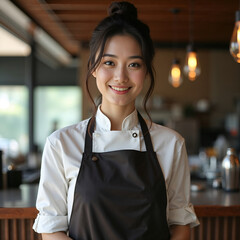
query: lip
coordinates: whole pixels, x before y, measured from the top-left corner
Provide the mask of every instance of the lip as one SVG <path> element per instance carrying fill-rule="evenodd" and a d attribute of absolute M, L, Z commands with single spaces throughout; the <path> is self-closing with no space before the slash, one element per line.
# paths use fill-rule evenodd
<path fill-rule="evenodd" d="M 122 86 L 115 86 L 109 85 L 110 89 L 114 92 L 118 94 L 124 94 L 128 93 L 131 88 L 132 87 Z"/>

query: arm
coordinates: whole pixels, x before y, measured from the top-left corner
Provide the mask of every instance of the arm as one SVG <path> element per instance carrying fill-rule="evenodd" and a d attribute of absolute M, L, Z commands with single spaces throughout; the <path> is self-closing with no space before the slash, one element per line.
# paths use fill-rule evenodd
<path fill-rule="evenodd" d="M 67 180 L 65 176 L 65 171 L 62 158 L 61 149 L 56 141 L 52 144 L 49 139 L 47 139 L 43 153 L 41 171 L 41 175 L 38 192 L 37 203 L 36 205 L 39 213 L 33 227 L 34 230 L 39 233 L 50 233 L 63 231 L 67 231 L 68 227 L 67 204 L 67 198 L 68 184 Z"/>
<path fill-rule="evenodd" d="M 172 225 L 171 227 L 170 225 L 171 240 L 190 240 L 190 229 L 189 225 Z"/>
<path fill-rule="evenodd" d="M 68 237 L 65 232 L 58 232 L 54 233 L 46 233 L 42 234 L 42 240 L 70 240 L 72 239 Z"/>
<path fill-rule="evenodd" d="M 190 202 L 190 172 L 189 170 L 187 154 L 184 141 L 178 141 L 176 147 L 177 151 L 174 152 L 174 161 L 172 167 L 171 179 L 168 184 L 169 209 L 169 216 L 168 221 L 170 226 L 174 225 L 183 228 L 188 224 L 191 227 L 198 225 L 198 221 L 192 205 Z M 182 234 L 181 230 L 178 234 Z"/>

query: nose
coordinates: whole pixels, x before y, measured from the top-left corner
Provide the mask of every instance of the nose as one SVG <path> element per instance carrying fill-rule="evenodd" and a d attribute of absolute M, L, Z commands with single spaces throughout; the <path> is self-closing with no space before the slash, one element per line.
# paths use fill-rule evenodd
<path fill-rule="evenodd" d="M 128 74 L 127 69 L 123 66 L 118 66 L 118 67 L 115 72 L 115 75 L 114 80 L 120 83 L 127 82 L 128 80 Z"/>

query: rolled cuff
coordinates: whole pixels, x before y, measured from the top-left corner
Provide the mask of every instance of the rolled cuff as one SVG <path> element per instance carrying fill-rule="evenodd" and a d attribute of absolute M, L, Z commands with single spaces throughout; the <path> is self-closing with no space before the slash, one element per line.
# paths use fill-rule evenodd
<path fill-rule="evenodd" d="M 45 216 L 38 214 L 33 226 L 33 230 L 38 233 L 52 233 L 61 231 L 65 231 L 65 233 L 68 229 L 68 220 L 67 216 Z"/>
<path fill-rule="evenodd" d="M 168 221 L 169 225 L 185 225 L 190 224 L 190 226 L 191 228 L 199 225 L 200 224 L 195 213 L 194 208 L 192 204 L 189 204 L 189 205 L 183 208 L 169 210 L 169 217 Z"/>

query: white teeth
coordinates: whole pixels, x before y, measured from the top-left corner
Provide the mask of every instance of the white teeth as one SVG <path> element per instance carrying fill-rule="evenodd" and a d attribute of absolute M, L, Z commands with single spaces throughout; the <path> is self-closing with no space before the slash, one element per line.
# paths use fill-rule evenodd
<path fill-rule="evenodd" d="M 130 88 L 120 88 L 111 86 L 111 88 L 117 91 L 125 91 L 129 89 Z"/>

